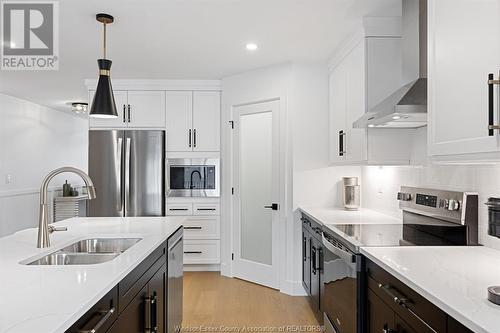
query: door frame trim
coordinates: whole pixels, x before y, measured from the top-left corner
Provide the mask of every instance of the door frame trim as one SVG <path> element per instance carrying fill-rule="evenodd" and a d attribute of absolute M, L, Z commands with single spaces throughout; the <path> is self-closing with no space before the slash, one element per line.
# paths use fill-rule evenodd
<path fill-rule="evenodd" d="M 276 272 L 275 280 L 277 289 L 283 290 L 285 275 L 285 271 L 287 264 L 286 252 L 287 212 L 288 208 L 287 201 L 287 188 L 286 184 L 287 168 L 287 136 L 286 125 L 287 121 L 286 114 L 286 100 L 280 97 L 272 98 L 243 103 L 236 104 L 229 106 L 229 120 L 234 122 L 234 112 L 237 107 L 273 102 L 279 102 L 278 117 L 278 130 L 279 146 L 278 185 L 279 183 L 278 193 L 280 209 L 276 213 L 276 217 L 278 233 L 276 248 L 277 252 L 272 257 L 283 258 L 283 260 L 276 260 Z M 229 224 L 227 239 L 229 242 L 231 253 L 235 253 L 234 227 L 236 223 L 234 219 L 235 208 L 234 197 L 230 194 L 230 199 L 226 201 L 230 207 Z M 228 168 L 230 171 L 230 181 L 231 187 L 233 186 L 234 174 L 234 132 L 230 129 L 228 152 Z M 234 261 L 230 258 L 227 263 L 229 267 L 230 275 L 234 277 Z"/>

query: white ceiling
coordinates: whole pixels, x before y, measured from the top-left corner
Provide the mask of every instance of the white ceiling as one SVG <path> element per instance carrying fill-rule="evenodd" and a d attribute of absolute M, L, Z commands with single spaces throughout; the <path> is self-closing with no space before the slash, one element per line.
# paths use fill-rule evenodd
<path fill-rule="evenodd" d="M 97 78 L 97 58 L 101 57 L 101 42 L 102 26 L 95 21 L 95 13 L 104 12 L 115 15 L 115 23 L 108 27 L 108 58 L 113 61 L 112 78 L 219 79 L 229 75 L 285 61 L 325 61 L 338 44 L 356 30 L 362 17 L 366 15 L 400 15 L 400 0 L 60 0 L 60 60 L 59 71 L 0 71 L 0 92 L 33 101 L 56 109 L 69 110 L 67 103 L 73 101 L 86 100 L 86 92 L 83 81 L 87 78 Z M 244 46 L 249 41 L 257 42 L 259 51 L 249 53 Z"/>

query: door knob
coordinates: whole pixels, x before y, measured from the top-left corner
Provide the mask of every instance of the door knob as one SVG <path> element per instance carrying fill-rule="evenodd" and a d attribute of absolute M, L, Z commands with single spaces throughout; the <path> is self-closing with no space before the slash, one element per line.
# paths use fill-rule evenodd
<path fill-rule="evenodd" d="M 273 203 L 273 204 L 268 206 L 264 206 L 264 208 L 269 209 L 271 209 L 275 211 L 279 210 L 279 205 L 277 203 Z"/>

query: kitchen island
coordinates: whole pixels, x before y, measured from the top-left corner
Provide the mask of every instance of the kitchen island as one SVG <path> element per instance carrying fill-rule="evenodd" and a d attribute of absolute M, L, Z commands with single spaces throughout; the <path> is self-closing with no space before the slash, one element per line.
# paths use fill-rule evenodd
<path fill-rule="evenodd" d="M 18 333 L 25 332 L 65 332 L 92 308 L 97 303 L 115 289 L 119 283 L 133 273 L 154 254 L 158 252 L 173 234 L 182 234 L 182 218 L 172 217 L 146 217 L 118 218 L 76 218 L 58 222 L 55 226 L 65 226 L 69 230 L 62 232 L 56 232 L 51 235 L 52 246 L 41 250 L 36 247 L 37 232 L 35 228 L 23 230 L 12 235 L 0 238 L 0 265 L 2 274 L 0 286 L 0 332 Z M 112 260 L 98 264 L 82 265 L 26 265 L 77 241 L 91 238 L 140 238 L 138 242 Z M 123 312 L 118 306 L 112 313 Z M 161 255 L 166 259 L 165 252 Z"/>

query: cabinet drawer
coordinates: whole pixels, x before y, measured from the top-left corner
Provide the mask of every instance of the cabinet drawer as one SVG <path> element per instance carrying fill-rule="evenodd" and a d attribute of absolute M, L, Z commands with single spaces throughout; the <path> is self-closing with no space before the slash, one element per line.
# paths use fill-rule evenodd
<path fill-rule="evenodd" d="M 185 220 L 183 224 L 184 228 L 184 235 L 185 239 L 220 239 L 220 216 L 214 216 L 212 217 L 208 216 L 198 216 L 194 217 L 190 217 Z"/>
<path fill-rule="evenodd" d="M 425 333 L 446 332 L 447 315 L 437 307 L 426 299 L 397 279 L 387 272 L 370 261 L 367 262 L 368 273 L 368 288 L 390 307 L 391 307 L 398 316 L 412 327 L 415 331 Z M 395 297 L 406 300 L 406 307 L 395 302 Z M 433 327 L 431 330 L 428 326 Z"/>
<path fill-rule="evenodd" d="M 119 312 L 121 313 L 147 283 L 160 267 L 165 264 L 167 260 L 166 255 L 166 242 L 159 247 L 143 261 L 119 283 L 118 287 L 120 299 L 119 308 Z"/>
<path fill-rule="evenodd" d="M 210 204 L 200 203 L 197 203 L 193 204 L 193 214 L 196 215 L 216 215 L 216 216 L 220 215 L 220 204 Z"/>
<path fill-rule="evenodd" d="M 191 203 L 168 203 L 167 206 L 167 215 L 174 216 L 193 215 L 193 204 Z"/>
<path fill-rule="evenodd" d="M 79 333 L 83 331 L 102 333 L 106 332 L 109 327 L 114 323 L 118 316 L 118 288 L 114 287 L 110 292 L 99 301 L 69 329 L 65 333 Z"/>
<path fill-rule="evenodd" d="M 184 264 L 220 264 L 220 240 L 184 240 Z"/>

